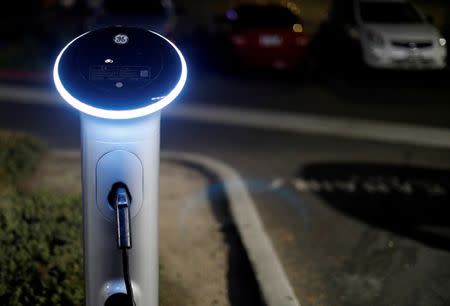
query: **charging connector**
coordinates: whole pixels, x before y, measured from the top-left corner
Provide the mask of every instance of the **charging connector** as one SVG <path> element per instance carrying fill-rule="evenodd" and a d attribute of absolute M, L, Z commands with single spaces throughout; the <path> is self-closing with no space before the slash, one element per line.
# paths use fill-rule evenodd
<path fill-rule="evenodd" d="M 131 225 L 130 212 L 131 198 L 127 186 L 122 183 L 117 183 L 113 185 L 109 198 L 109 201 L 116 211 L 116 220 L 117 246 L 122 252 L 123 275 L 129 301 L 129 306 L 133 306 L 135 305 L 129 269 L 129 259 L 127 250 L 132 248 L 131 233 Z"/>
<path fill-rule="evenodd" d="M 127 190 L 125 187 L 118 187 L 116 193 L 115 209 L 116 211 L 117 235 L 117 243 L 119 249 L 129 249 L 132 247 L 131 238 L 130 209 L 130 203 Z"/>

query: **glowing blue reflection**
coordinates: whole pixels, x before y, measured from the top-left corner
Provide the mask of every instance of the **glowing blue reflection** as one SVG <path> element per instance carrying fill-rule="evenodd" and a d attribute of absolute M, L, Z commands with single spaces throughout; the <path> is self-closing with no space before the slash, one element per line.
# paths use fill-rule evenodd
<path fill-rule="evenodd" d="M 307 232 L 311 230 L 311 225 L 312 219 L 309 211 L 307 207 L 302 201 L 297 194 L 291 191 L 286 187 L 273 187 L 271 182 L 259 178 L 252 179 L 248 178 L 243 180 L 249 191 L 258 195 L 270 195 L 277 199 L 282 200 L 280 205 L 289 205 L 298 213 L 298 219 L 303 231 Z M 226 191 L 224 186 L 225 182 L 216 182 L 218 183 L 212 183 L 195 193 L 184 202 L 182 203 L 183 207 L 178 217 L 179 219 L 177 223 L 180 236 L 184 237 L 185 240 L 191 231 L 188 230 L 188 220 L 198 207 L 208 199 L 213 205 L 221 205 L 222 201 L 227 201 Z M 230 180 L 226 182 L 230 186 L 234 186 L 234 180 Z M 266 209 L 261 204 L 260 209 Z M 239 185 L 240 181 L 235 180 Z"/>

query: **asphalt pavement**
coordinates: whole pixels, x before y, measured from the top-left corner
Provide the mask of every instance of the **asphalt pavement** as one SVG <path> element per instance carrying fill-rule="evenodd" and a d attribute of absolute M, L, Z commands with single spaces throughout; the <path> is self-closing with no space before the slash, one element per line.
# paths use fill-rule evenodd
<path fill-rule="evenodd" d="M 195 152 L 224 161 L 240 172 L 254 198 L 267 231 L 285 268 L 299 300 L 303 306 L 378 305 L 417 305 L 437 306 L 450 304 L 450 265 L 448 216 L 450 153 L 447 149 L 403 145 L 300 133 L 294 133 L 169 118 L 163 116 L 161 132 L 162 150 Z M 274 82 L 271 76 L 246 82 L 228 76 L 203 78 L 193 76 L 181 103 L 207 105 L 249 106 L 268 110 L 277 109 L 414 123 L 425 125 L 449 127 L 450 123 L 446 102 L 448 91 L 441 87 L 410 88 L 382 87 L 368 90 L 363 88 L 355 89 L 300 82 L 298 87 L 292 85 L 292 80 Z M 2 101 L 0 116 L 0 127 L 29 132 L 56 148 L 79 148 L 79 130 L 78 113 L 66 106 L 16 104 L 12 101 Z M 337 95 L 332 89 L 345 91 L 345 95 Z M 194 95 L 194 86 L 203 92 Z"/>
<path fill-rule="evenodd" d="M 283 71 L 262 70 L 221 71 L 215 66 L 210 67 L 208 62 L 195 62 L 190 65 L 189 79 L 183 94 L 187 102 L 203 105 L 221 105 L 303 113 L 408 123 L 431 126 L 450 127 L 450 92 L 448 88 L 450 81 L 450 69 L 442 71 L 388 71 L 364 70 L 360 72 L 344 71 L 329 71 L 313 70 L 305 68 L 287 72 Z"/>

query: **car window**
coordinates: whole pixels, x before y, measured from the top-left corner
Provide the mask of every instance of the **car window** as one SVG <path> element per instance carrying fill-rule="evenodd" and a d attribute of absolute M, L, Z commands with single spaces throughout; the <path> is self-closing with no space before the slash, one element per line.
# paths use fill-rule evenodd
<path fill-rule="evenodd" d="M 408 2 L 391 2 L 369 1 L 362 1 L 360 4 L 360 11 L 362 20 L 366 22 L 373 23 L 419 23 L 424 22 L 422 18 L 415 8 Z"/>
<path fill-rule="evenodd" d="M 235 24 L 244 27 L 292 27 L 293 24 L 300 22 L 300 18 L 295 15 L 287 8 L 274 6 L 246 6 L 234 10 L 233 17 Z M 229 11 L 227 15 L 232 15 Z"/>
<path fill-rule="evenodd" d="M 127 1 L 119 0 L 105 0 L 104 3 L 104 9 L 106 13 L 116 15 L 165 15 L 166 12 L 164 7 L 160 1 L 153 1 L 131 0 L 125 0 Z"/>

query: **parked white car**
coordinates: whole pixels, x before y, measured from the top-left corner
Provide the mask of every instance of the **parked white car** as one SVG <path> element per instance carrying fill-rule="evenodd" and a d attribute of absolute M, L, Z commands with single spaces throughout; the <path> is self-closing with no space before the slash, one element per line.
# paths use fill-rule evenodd
<path fill-rule="evenodd" d="M 360 63 L 373 68 L 384 69 L 442 69 L 446 66 L 447 56 L 447 42 L 436 27 L 407 0 L 333 0 L 329 11 L 313 41 L 311 43 L 317 62 L 325 66 L 340 65 L 345 69 L 360 67 Z"/>
<path fill-rule="evenodd" d="M 447 42 L 435 26 L 428 21 L 408 0 L 358 0 L 354 2 L 356 15 L 356 28 L 360 38 L 363 60 L 368 66 L 376 68 L 399 69 L 442 69 L 446 66 L 447 50 Z"/>

